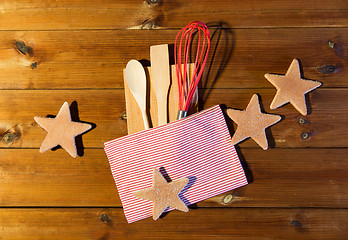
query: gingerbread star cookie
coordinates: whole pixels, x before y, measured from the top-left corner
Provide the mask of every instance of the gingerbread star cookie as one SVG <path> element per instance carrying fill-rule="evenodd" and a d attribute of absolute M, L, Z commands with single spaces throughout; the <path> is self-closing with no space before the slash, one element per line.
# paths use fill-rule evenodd
<path fill-rule="evenodd" d="M 228 115 L 238 125 L 236 130 L 231 140 L 233 145 L 238 143 L 249 137 L 250 137 L 265 150 L 268 148 L 268 143 L 265 131 L 266 128 L 280 121 L 281 119 L 280 115 L 266 114 L 261 112 L 260 106 L 257 94 L 254 94 L 251 99 L 245 111 L 230 109 L 226 110 Z"/>
<path fill-rule="evenodd" d="M 34 117 L 34 119 L 41 127 L 47 131 L 46 137 L 42 143 L 40 148 L 40 152 L 42 153 L 59 145 L 68 152 L 74 159 L 77 155 L 77 151 L 75 141 L 75 137 L 91 129 L 92 125 L 84 123 L 75 122 L 71 121 L 71 117 L 69 105 L 66 101 L 62 106 L 57 116 L 54 118 Z"/>
<path fill-rule="evenodd" d="M 167 207 L 171 207 L 181 211 L 187 212 L 189 210 L 185 203 L 180 199 L 178 195 L 183 189 L 187 184 L 190 180 L 187 178 L 182 178 L 171 182 L 167 182 L 160 172 L 156 168 L 153 171 L 153 180 L 152 187 L 144 189 L 134 192 L 134 195 L 139 198 L 151 201 L 153 202 L 153 219 L 157 220 L 160 216 L 166 209 Z"/>
<path fill-rule="evenodd" d="M 299 61 L 294 58 L 286 74 L 285 75 L 271 74 L 265 74 L 265 78 L 277 88 L 277 92 L 270 106 L 271 110 L 277 108 L 285 104 L 290 102 L 302 115 L 307 115 L 307 109 L 305 99 L 305 94 L 321 86 L 321 83 L 317 81 L 303 79 L 301 77 Z"/>

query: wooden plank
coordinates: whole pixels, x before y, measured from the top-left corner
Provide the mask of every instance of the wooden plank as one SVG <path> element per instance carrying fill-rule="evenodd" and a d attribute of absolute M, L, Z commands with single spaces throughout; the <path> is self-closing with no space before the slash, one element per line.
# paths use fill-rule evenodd
<path fill-rule="evenodd" d="M 342 239 L 346 239 L 348 224 L 348 209 L 236 209 L 202 209 L 192 210 L 187 213 L 175 211 L 156 221 L 149 218 L 132 224 L 127 224 L 121 209 L 102 209 L 98 208 L 82 209 L 22 209 L 0 209 L 1 236 L 5 239 L 18 239 L 22 240 L 31 239 L 84 239 L 188 239 L 242 239 Z M 100 219 L 103 215 L 104 222 Z"/>
<path fill-rule="evenodd" d="M 0 194 L 0 204 L 2 207 L 7 206 L 109 206 L 120 205 L 119 199 L 108 161 L 103 150 L 86 150 L 83 157 L 71 158 L 64 150 L 49 151 L 44 154 L 39 153 L 37 149 L 22 150 L 14 149 L 0 151 L 0 160 L 1 164 L 0 173 L 0 183 L 2 190 Z"/>
<path fill-rule="evenodd" d="M 96 124 L 96 128 L 82 136 L 83 146 L 89 148 L 102 148 L 104 142 L 123 136 L 127 134 L 126 122 L 120 118 L 126 111 L 125 107 L 124 92 L 121 88 L 113 90 L 0 90 L 0 102 L 7 103 L 0 106 L 0 134 L 1 138 L 0 147 L 29 148 L 39 148 L 47 133 L 33 121 L 33 116 L 56 115 L 64 101 L 71 103 L 76 101 L 73 107 L 74 114 L 78 113 L 80 120 Z M 258 93 L 261 97 L 263 106 L 266 112 L 283 115 L 283 120 L 270 128 L 270 132 L 268 132 L 270 147 L 347 147 L 347 105 L 336 104 L 338 99 L 343 102 L 348 101 L 348 90 L 342 89 L 318 89 L 309 94 L 310 114 L 304 117 L 289 104 L 281 108 L 270 111 L 269 106 L 275 94 L 276 89 L 214 89 L 208 96 L 206 91 L 200 100 L 204 109 L 217 104 L 224 104 L 229 107 L 240 109 L 245 109 L 253 93 Z M 244 147 L 258 147 L 254 141 L 250 139 L 238 145 Z M 237 127 L 227 118 L 228 125 L 232 133 Z M 301 139 L 302 133 L 308 133 L 308 138 Z M 304 120 L 304 125 L 298 122 Z"/>
<path fill-rule="evenodd" d="M 0 89 L 69 89 L 88 88 L 123 88 L 123 70 L 130 59 L 149 60 L 149 49 L 151 45 L 167 43 L 173 44 L 178 30 L 137 31 L 133 30 L 116 30 L 108 31 L 0 31 Z M 202 79 L 202 86 L 210 88 L 274 88 L 264 77 L 264 73 L 272 73 L 285 74 L 293 58 L 300 58 L 305 78 L 317 80 L 323 82 L 323 87 L 347 87 L 347 51 L 342 50 L 348 47 L 348 33 L 345 29 L 329 28 L 289 29 L 222 29 L 218 30 L 211 29 L 212 35 L 212 46 L 205 74 Z M 21 53 L 18 48 L 27 51 L 26 55 Z"/>
<path fill-rule="evenodd" d="M 249 102 L 253 93 L 259 94 L 264 111 L 268 113 L 277 114 L 282 116 L 282 120 L 278 123 L 267 130 L 266 133 L 268 137 L 269 146 L 278 147 L 345 147 L 347 131 L 345 126 L 347 125 L 347 118 L 343 114 L 347 115 L 347 105 L 343 104 L 337 104 L 338 99 L 345 101 L 348 92 L 344 89 L 319 89 L 307 94 L 307 100 L 308 116 L 302 116 L 290 103 L 284 106 L 274 110 L 269 109 L 270 104 L 275 95 L 276 90 L 257 89 L 237 90 L 215 90 L 207 98 L 207 100 L 204 104 L 204 97 L 202 100 L 205 109 L 217 103 L 222 103 L 229 107 L 236 109 L 244 110 Z M 259 147 L 253 140 L 249 139 L 237 145 L 244 147 Z M 237 129 L 237 125 L 233 123 L 227 118 L 228 125 L 232 132 Z"/>
<path fill-rule="evenodd" d="M 41 90 L 37 91 L 33 90 L 20 90 L 16 91 L 10 90 L 3 90 L 0 99 L 1 102 L 13 102 L 9 105 L 4 106 L 0 111 L 1 119 L 0 125 L 1 147 L 13 147 L 36 148 L 40 146 L 46 135 L 45 131 L 34 122 L 34 116 L 41 116 L 45 117 L 48 115 L 55 116 L 64 102 L 67 101 L 71 106 L 72 117 L 73 121 L 84 121 L 93 124 L 95 128 L 82 136 L 82 140 L 79 140 L 78 146 L 91 147 L 103 147 L 103 143 L 107 141 L 127 134 L 126 125 L 126 121 L 121 119 L 122 114 L 126 112 L 125 105 L 124 94 L 124 90 L 100 90 L 102 91 L 92 90 L 77 91 L 71 90 L 48 90 L 50 91 Z"/>
<path fill-rule="evenodd" d="M 311 207 L 348 208 L 348 177 L 346 173 L 348 169 L 348 163 L 345 157 L 348 153 L 348 149 L 272 149 L 265 151 L 261 149 L 242 149 L 238 151 L 250 184 L 230 192 L 222 194 L 202 202 L 197 203 L 197 207 Z M 0 207 L 29 206 L 92 207 L 97 206 L 105 206 L 120 207 L 121 204 L 105 153 L 102 149 L 86 149 L 84 156 L 73 159 L 64 150 L 49 151 L 43 154 L 39 153 L 38 149 L 2 149 L 0 153 Z"/>
<path fill-rule="evenodd" d="M 232 2 L 220 0 L 213 1 L 203 0 L 197 0 L 187 1 L 183 0 L 167 1 L 141 1 L 131 0 L 126 2 L 109 0 L 97 1 L 90 0 L 46 1 L 14 0 L 1 4 L 0 30 L 24 30 L 79 29 L 104 29 L 127 28 L 145 29 L 160 28 L 175 28 L 182 27 L 192 21 L 197 20 L 214 24 L 222 22 L 234 27 L 276 27 L 280 26 L 293 27 L 321 27 L 326 26 L 339 27 L 348 25 L 346 16 L 348 12 L 346 1 L 334 0 L 329 4 L 324 0 L 317 1 L 313 0 L 303 1 L 299 0 L 287 1 L 267 1 L 263 0 L 257 1 L 248 0 L 246 1 Z"/>
<path fill-rule="evenodd" d="M 199 204 L 199 206 L 209 206 L 252 207 L 256 207 L 260 206 L 265 207 L 327 207 L 338 208 L 347 203 L 343 203 L 348 193 L 345 183 L 348 179 L 346 172 L 348 171 L 348 164 L 346 160 L 347 153 L 347 149 L 332 149 L 328 148 L 322 149 L 271 149 L 264 151 L 261 149 L 247 149 L 241 148 L 238 152 L 247 175 L 250 184 L 230 192 L 210 199 Z"/>

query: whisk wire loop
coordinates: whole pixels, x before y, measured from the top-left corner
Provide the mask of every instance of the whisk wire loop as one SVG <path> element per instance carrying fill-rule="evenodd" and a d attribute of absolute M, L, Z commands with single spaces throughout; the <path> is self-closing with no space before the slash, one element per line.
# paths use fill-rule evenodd
<path fill-rule="evenodd" d="M 178 82 L 179 94 L 179 110 L 182 111 L 187 112 L 190 106 L 192 99 L 203 73 L 205 65 L 207 60 L 208 54 L 210 47 L 210 34 L 208 29 L 206 25 L 199 21 L 194 21 L 187 25 L 187 26 L 180 30 L 176 37 L 175 42 L 174 52 L 175 68 Z M 198 35 L 197 44 L 197 50 L 194 56 L 195 61 L 193 67 L 193 73 L 190 77 L 190 70 L 188 65 L 191 54 L 191 50 L 193 43 L 193 38 L 196 33 Z"/>

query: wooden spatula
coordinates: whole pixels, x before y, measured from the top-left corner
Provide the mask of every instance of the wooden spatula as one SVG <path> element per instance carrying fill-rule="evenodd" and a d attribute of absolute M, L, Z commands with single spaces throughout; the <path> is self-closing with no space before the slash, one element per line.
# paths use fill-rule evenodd
<path fill-rule="evenodd" d="M 170 70 L 169 61 L 168 44 L 163 44 L 161 45 L 155 45 L 150 47 L 151 72 L 151 84 L 155 94 L 157 102 L 158 112 L 158 124 L 161 125 L 168 123 L 167 116 L 168 115 L 167 110 L 167 105 L 168 95 L 170 83 Z"/>

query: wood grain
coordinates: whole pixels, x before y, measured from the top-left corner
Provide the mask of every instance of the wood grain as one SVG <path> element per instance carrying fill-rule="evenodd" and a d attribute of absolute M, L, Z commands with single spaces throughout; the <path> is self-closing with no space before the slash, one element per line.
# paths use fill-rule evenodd
<path fill-rule="evenodd" d="M 272 149 L 265 151 L 261 149 L 248 149 L 242 148 L 238 151 L 249 182 L 246 186 L 195 204 L 199 207 L 305 207 L 342 208 L 348 208 L 348 177 L 346 173 L 348 169 L 348 163 L 345 157 L 348 153 L 348 149 L 332 149 L 328 148 L 318 149 Z M 50 151 L 43 154 L 39 153 L 38 149 L 3 149 L 0 153 L 0 206 L 30 206 L 91 207 L 102 206 L 118 207 L 122 206 L 116 188 L 105 153 L 102 149 L 85 149 L 83 157 L 72 158 L 63 150 Z"/>
<path fill-rule="evenodd" d="M 46 117 L 47 115 L 56 116 L 62 104 L 66 101 L 71 105 L 72 116 L 73 121 L 84 121 L 93 124 L 95 128 L 89 132 L 82 135 L 82 142 L 85 147 L 103 147 L 103 143 L 114 138 L 127 134 L 126 125 L 126 121 L 121 119 L 121 115 L 126 112 L 123 90 L 90 90 L 86 91 L 62 90 L 47 91 L 43 90 L 38 91 L 28 90 L 15 91 L 9 90 L 3 90 L 0 97 L 0 101 L 5 102 L 10 99 L 14 99 L 10 105 L 4 105 L 0 113 L 1 117 L 0 128 L 0 135 L 2 136 L 1 147 L 13 147 L 38 148 L 46 135 L 46 132 L 34 122 L 34 116 L 41 116 Z"/>
<path fill-rule="evenodd" d="M 212 207 L 220 206 L 239 207 L 271 207 L 275 206 L 282 207 L 330 207 L 334 208 L 339 206 L 345 202 L 346 188 L 344 185 L 347 180 L 346 173 L 348 166 L 346 159 L 347 153 L 347 149 L 333 149 L 329 148 L 319 149 L 271 149 L 264 151 L 261 149 L 248 149 L 240 148 L 238 152 L 250 184 L 244 187 L 236 189 L 229 194 L 227 193 L 210 199 L 199 204 L 199 206 Z"/>
<path fill-rule="evenodd" d="M 149 60 L 149 46 L 157 44 L 173 44 L 178 30 L 139 31 L 135 30 L 97 30 L 93 31 L 0 31 L 0 89 L 60 89 L 123 88 L 123 70 L 130 59 Z M 288 28 L 274 29 L 211 29 L 212 39 L 212 45 L 206 69 L 202 81 L 202 88 L 274 88 L 264 77 L 264 73 L 272 73 L 285 74 L 293 58 L 300 60 L 305 78 L 321 81 L 323 84 L 322 88 L 331 87 L 348 87 L 347 83 L 348 33 L 347 28 L 310 28 L 306 29 Z M 25 44 L 28 52 L 23 54 L 15 47 L 16 41 Z"/>
<path fill-rule="evenodd" d="M 133 0 L 125 1 L 103 0 L 49 0 L 43 1 L 13 0 L 0 2 L 0 119 L 0 239 L 188 239 L 347 239 L 348 221 L 348 166 L 347 115 L 348 4 L 345 0 L 317 1 L 247 0 L 243 1 L 203 0 Z M 212 35 L 212 46 L 207 68 L 199 90 L 200 110 L 220 103 L 235 109 L 244 109 L 254 93 L 260 94 L 264 112 L 282 115 L 282 120 L 268 131 L 270 150 L 264 151 L 250 139 L 238 144 L 237 149 L 250 183 L 246 186 L 201 202 L 187 213 L 174 211 L 155 222 L 149 219 L 130 224 L 126 223 L 117 191 L 103 147 L 103 142 L 127 135 L 125 96 L 122 71 L 130 59 L 136 59 L 149 66 L 149 46 L 159 44 L 173 44 L 178 30 L 194 20 L 200 20 L 208 24 Z M 72 104 L 73 120 L 93 123 L 95 128 L 77 139 L 80 157 L 74 159 L 61 149 L 40 154 L 38 150 L 46 134 L 33 120 L 34 116 L 56 115 L 65 100 Z M 304 78 L 321 81 L 323 86 L 306 96 L 310 114 L 303 117 L 290 105 L 270 111 L 269 106 L 275 94 L 275 89 L 264 77 L 265 73 L 285 74 L 293 58 L 300 59 Z M 230 120 L 225 119 L 232 135 L 237 126 Z"/>
<path fill-rule="evenodd" d="M 120 118 L 126 111 L 125 106 L 124 93 L 122 89 L 111 89 L 107 90 L 0 90 L 0 102 L 7 102 L 11 98 L 11 104 L 0 105 L 0 146 L 16 148 L 39 148 L 47 133 L 33 121 L 34 116 L 56 115 L 64 102 L 74 103 L 72 107 L 75 116 L 74 121 L 79 120 L 95 124 L 95 128 L 89 132 L 82 135 L 83 146 L 87 148 L 102 148 L 105 142 L 123 136 L 127 134 L 126 121 Z M 204 109 L 217 104 L 224 104 L 228 107 L 239 109 L 245 109 L 253 93 L 259 93 L 265 112 L 283 115 L 283 120 L 271 127 L 268 133 L 270 147 L 347 147 L 347 106 L 343 104 L 337 104 L 338 99 L 343 102 L 348 101 L 348 91 L 344 89 L 319 89 L 308 94 L 309 115 L 304 117 L 289 105 L 270 111 L 269 106 L 275 94 L 276 89 L 215 89 L 209 93 L 200 91 L 203 96 L 200 100 Z M 238 145 L 244 147 L 259 147 L 253 140 L 249 139 Z M 227 122 L 232 134 L 237 126 L 227 118 Z M 301 135 L 305 132 L 309 134 L 307 139 L 301 139 Z M 305 120 L 305 124 L 298 123 L 300 118 Z"/>
<path fill-rule="evenodd" d="M 337 115 L 346 114 L 345 104 L 337 104 L 338 99 L 344 100 L 347 97 L 345 89 L 319 89 L 307 94 L 307 106 L 309 114 L 307 116 L 303 116 L 290 104 L 274 110 L 269 109 L 270 104 L 277 90 L 258 89 L 236 90 L 220 90 L 216 89 L 209 94 L 206 98 L 200 99 L 205 109 L 218 103 L 224 104 L 228 107 L 244 110 L 251 98 L 253 93 L 257 93 L 261 99 L 260 101 L 265 112 L 281 115 L 283 120 L 266 130 L 270 147 L 342 147 L 346 146 L 345 141 L 345 137 L 347 133 L 344 126 L 348 123 L 345 117 Z M 238 145 L 245 147 L 254 147 L 258 146 L 253 140 L 248 139 Z M 226 118 L 232 134 L 237 127 L 233 122 L 233 128 L 230 120 Z M 303 138 L 303 133 L 308 133 L 308 138 Z"/>
<path fill-rule="evenodd" d="M 3 238 L 12 240 L 17 239 L 23 240 L 30 239 L 89 239 L 93 240 L 98 239 L 188 239 L 216 239 L 220 240 L 227 239 L 316 239 L 333 239 L 337 240 L 346 239 L 345 231 L 348 226 L 348 209 L 342 209 L 236 209 L 200 209 L 192 210 L 187 213 L 175 211 L 156 221 L 148 219 L 127 225 L 121 209 L 98 208 L 80 209 L 28 209 L 0 209 L 0 223 L 2 227 L 0 233 Z"/>
<path fill-rule="evenodd" d="M 50 151 L 46 154 L 42 154 L 36 149 L 21 150 L 17 149 L 11 150 L 2 150 L 0 153 L 0 160 L 1 164 L 0 173 L 0 184 L 2 190 L 0 194 L 0 206 L 109 206 L 120 205 L 116 187 L 111 173 L 109 164 L 103 150 L 86 150 L 83 157 L 71 158 L 66 152 L 61 149 L 54 151 Z"/>
<path fill-rule="evenodd" d="M 139 1 L 131 0 L 125 2 L 121 1 L 104 0 L 96 1 L 91 0 L 45 1 L 15 0 L 4 2 L 1 6 L 0 30 L 46 30 L 69 29 L 137 29 L 180 28 L 195 20 L 200 20 L 207 23 L 215 24 L 222 22 L 236 28 L 275 27 L 340 27 L 348 25 L 346 16 L 348 12 L 346 2 L 341 0 L 334 0 L 329 3 L 323 0 L 317 1 L 313 0 L 303 1 L 299 0 L 287 1 L 268 1 L 264 0 L 254 1 L 250 0 L 235 2 L 219 0 L 212 1 L 206 0 L 194 0 L 190 1 L 180 0 Z"/>

